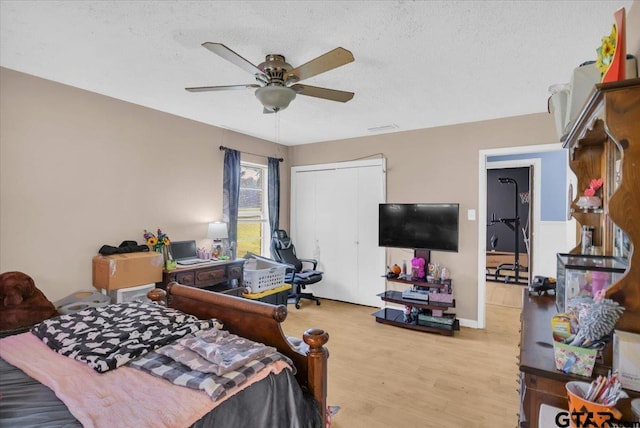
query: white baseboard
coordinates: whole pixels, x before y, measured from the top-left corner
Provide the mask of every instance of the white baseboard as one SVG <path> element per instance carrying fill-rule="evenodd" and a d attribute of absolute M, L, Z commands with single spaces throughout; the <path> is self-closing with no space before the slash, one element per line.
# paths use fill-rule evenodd
<path fill-rule="evenodd" d="M 476 320 L 463 319 L 459 318 L 458 320 L 461 327 L 467 327 L 474 328 L 478 328 L 478 321 Z"/>

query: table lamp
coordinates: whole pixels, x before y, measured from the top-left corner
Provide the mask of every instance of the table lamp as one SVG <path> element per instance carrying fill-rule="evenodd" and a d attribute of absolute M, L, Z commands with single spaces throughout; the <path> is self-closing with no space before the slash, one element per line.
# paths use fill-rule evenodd
<path fill-rule="evenodd" d="M 224 253 L 224 242 L 228 237 L 228 233 L 227 224 L 222 222 L 213 222 L 208 224 L 208 230 L 207 237 L 213 240 L 212 249 L 212 255 L 217 258 L 221 257 Z"/>

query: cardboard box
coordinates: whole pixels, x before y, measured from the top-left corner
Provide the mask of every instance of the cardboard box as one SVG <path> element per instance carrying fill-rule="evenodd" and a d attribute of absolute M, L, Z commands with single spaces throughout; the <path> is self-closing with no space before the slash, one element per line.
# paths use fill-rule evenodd
<path fill-rule="evenodd" d="M 98 255 L 93 258 L 93 287 L 109 290 L 138 286 L 162 281 L 162 271 L 164 259 L 162 253 L 152 252 L 136 252 L 132 253 L 118 254 L 107 256 Z"/>
<path fill-rule="evenodd" d="M 430 293 L 429 296 L 429 301 L 432 302 L 443 303 L 447 303 L 452 304 L 453 302 L 453 294 L 449 293 Z"/>
<path fill-rule="evenodd" d="M 618 378 L 623 387 L 629 389 L 640 392 L 640 334 L 623 331 L 619 330 L 615 330 L 613 344 L 613 370 L 618 372 Z"/>

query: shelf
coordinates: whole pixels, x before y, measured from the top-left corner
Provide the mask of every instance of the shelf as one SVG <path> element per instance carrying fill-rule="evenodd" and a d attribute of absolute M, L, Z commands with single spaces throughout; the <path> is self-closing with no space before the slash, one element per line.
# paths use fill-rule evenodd
<path fill-rule="evenodd" d="M 459 322 L 457 318 L 451 326 L 442 324 L 430 323 L 428 325 L 418 324 L 413 318 L 409 318 L 400 310 L 389 308 L 384 308 L 372 314 L 376 317 L 376 321 L 380 323 L 393 325 L 399 327 L 420 331 L 442 334 L 443 335 L 452 336 L 455 330 L 459 330 Z"/>
<path fill-rule="evenodd" d="M 564 147 L 569 150 L 569 166 L 577 180 L 576 189 L 581 192 L 588 187 L 593 179 L 602 178 L 603 182 L 601 193 L 602 209 L 583 212 L 577 204 L 579 199 L 571 203 L 572 216 L 581 226 L 593 226 L 592 246 L 601 247 L 603 256 L 611 256 L 620 253 L 621 243 L 628 242 L 630 248 L 640 245 L 640 231 L 636 217 L 640 211 L 638 162 L 640 158 L 640 129 L 637 124 L 640 117 L 640 79 L 634 78 L 607 83 L 596 84 L 564 141 Z M 616 301 L 624 306 L 625 310 L 616 324 L 616 329 L 640 333 L 640 271 L 638 253 L 628 252 L 628 264 L 625 273 L 607 288 L 606 297 Z M 583 251 L 578 239 L 578 245 L 568 252 L 578 255 Z"/>
<path fill-rule="evenodd" d="M 446 282 L 442 282 L 438 280 L 438 282 L 430 282 L 422 280 L 417 280 L 415 281 L 411 280 L 407 280 L 396 278 L 388 278 L 387 276 L 387 281 L 400 283 L 409 285 L 413 285 L 428 288 L 445 288 L 448 284 L 450 287 L 450 280 L 445 280 Z"/>
<path fill-rule="evenodd" d="M 604 212 L 603 208 L 571 208 L 570 212 L 573 214 L 603 214 Z"/>
<path fill-rule="evenodd" d="M 398 291 L 388 290 L 376 295 L 384 301 L 386 301 L 419 308 L 428 309 L 444 310 L 455 307 L 455 298 L 452 303 L 447 303 L 424 301 L 416 299 L 407 299 L 402 296 L 402 292 Z"/>

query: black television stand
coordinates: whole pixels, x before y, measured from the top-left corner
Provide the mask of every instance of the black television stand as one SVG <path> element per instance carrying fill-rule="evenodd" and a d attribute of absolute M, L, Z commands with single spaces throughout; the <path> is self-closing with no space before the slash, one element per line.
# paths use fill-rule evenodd
<path fill-rule="evenodd" d="M 414 281 L 395 278 L 387 278 L 387 281 L 404 284 L 410 287 L 430 291 L 429 295 L 440 295 L 437 297 L 446 297 L 445 301 L 436 301 L 435 297 L 427 301 L 405 298 L 401 291 L 388 290 L 377 295 L 384 301 L 397 304 L 404 305 L 404 310 L 389 307 L 381 309 L 372 314 L 376 317 L 376 322 L 414 330 L 452 336 L 455 330 L 460 330 L 459 322 L 454 315 L 445 312 L 451 308 L 455 308 L 455 301 L 447 291 L 451 291 L 451 280 L 442 281 L 438 280 L 430 281 Z"/>

